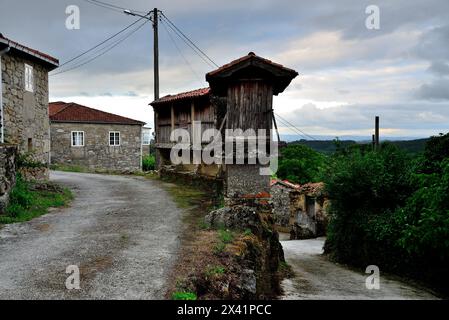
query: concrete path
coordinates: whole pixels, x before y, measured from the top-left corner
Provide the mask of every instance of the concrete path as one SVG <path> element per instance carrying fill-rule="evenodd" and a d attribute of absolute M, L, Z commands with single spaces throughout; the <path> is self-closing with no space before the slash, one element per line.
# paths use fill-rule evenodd
<path fill-rule="evenodd" d="M 59 209 L 28 222 L 7 225 L 0 230 L 0 299 L 163 299 L 167 276 L 177 254 L 182 212 L 171 200 L 169 196 L 156 182 L 144 178 L 74 173 L 51 172 L 51 180 L 70 187 L 74 192 L 76 197 L 70 208 Z M 78 265 L 81 275 L 81 290 L 67 290 L 65 284 L 67 278 L 66 269 L 68 265 Z"/>
<path fill-rule="evenodd" d="M 331 262 L 321 255 L 325 239 L 323 238 L 309 240 L 281 241 L 284 251 L 286 260 L 291 266 L 295 273 L 295 277 L 291 279 L 287 279 L 283 281 L 282 286 L 284 290 L 284 294 L 280 299 L 336 299 L 340 300 L 347 299 L 438 299 L 434 295 L 424 290 L 384 276 L 380 270 L 380 290 L 368 290 L 365 285 L 365 281 L 369 274 L 360 273 Z"/>

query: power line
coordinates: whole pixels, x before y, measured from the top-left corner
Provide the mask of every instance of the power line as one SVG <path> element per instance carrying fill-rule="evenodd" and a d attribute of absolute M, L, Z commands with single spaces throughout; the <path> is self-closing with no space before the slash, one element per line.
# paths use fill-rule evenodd
<path fill-rule="evenodd" d="M 289 129 L 290 129 L 290 131 L 296 135 L 298 135 L 302 138 L 307 139 L 307 137 L 298 131 L 297 131 L 289 125 L 280 119 L 278 117 L 277 121 L 282 125 Z"/>
<path fill-rule="evenodd" d="M 185 62 L 198 79 L 201 80 L 201 77 L 198 75 L 184 55 L 181 50 L 176 43 L 174 39 L 168 29 L 165 22 L 161 19 L 162 24 L 165 30 L 173 44 Z"/>
<path fill-rule="evenodd" d="M 304 137 L 308 137 L 312 139 L 312 140 L 316 140 L 317 139 L 308 134 L 302 130 L 298 128 L 287 120 L 279 115 L 275 113 L 275 114 L 278 118 L 280 120 L 285 124 L 286 123 L 291 128 L 295 130 L 296 131 L 302 133 L 299 135 L 303 135 Z"/>
<path fill-rule="evenodd" d="M 112 39 L 124 32 L 136 24 L 144 18 L 141 18 L 137 19 L 137 20 L 118 32 L 111 36 L 106 39 L 93 47 L 81 53 L 60 65 L 59 68 L 70 63 L 71 62 L 89 53 L 102 45 Z"/>
<path fill-rule="evenodd" d="M 219 66 L 203 51 L 188 37 L 163 13 L 165 12 L 161 12 L 162 16 L 166 19 L 168 23 L 174 27 L 182 36 L 183 37 L 192 45 L 208 60 L 216 67 L 218 68 Z"/>
<path fill-rule="evenodd" d="M 112 10 L 118 12 L 123 13 L 124 10 L 129 10 L 129 8 L 127 8 L 119 6 L 102 1 L 96 0 L 84 0 L 84 1 L 97 6 Z M 131 10 L 134 12 L 146 14 L 147 13 L 142 11 L 136 10 Z"/>
<path fill-rule="evenodd" d="M 183 41 L 187 46 L 191 48 L 193 52 L 197 54 L 209 67 L 214 68 L 216 67 L 211 63 L 202 55 L 195 49 L 195 47 L 190 44 L 176 29 L 169 24 L 167 22 L 167 26 Z"/>
<path fill-rule="evenodd" d="M 81 63 L 70 68 L 50 75 L 51 76 L 53 76 L 68 72 L 81 67 L 95 60 L 110 51 L 132 35 L 133 34 L 143 27 L 148 21 L 144 21 L 144 22 L 121 38 L 110 44 L 109 44 L 101 49 L 103 51 L 91 58 Z"/>

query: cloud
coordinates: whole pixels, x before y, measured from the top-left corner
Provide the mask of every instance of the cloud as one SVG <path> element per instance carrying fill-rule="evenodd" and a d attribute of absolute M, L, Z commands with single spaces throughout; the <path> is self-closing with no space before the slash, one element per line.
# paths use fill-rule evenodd
<path fill-rule="evenodd" d="M 438 79 L 428 84 L 424 84 L 418 89 L 417 93 L 417 97 L 421 99 L 430 100 L 449 100 L 449 79 Z"/>
<path fill-rule="evenodd" d="M 274 99 L 276 108 L 315 132 L 371 132 L 372 117 L 378 112 L 390 132 L 429 134 L 433 129 L 436 133 L 445 128 L 441 121 L 448 116 L 444 109 L 449 98 L 446 92 L 449 69 L 449 0 L 375 0 L 342 0 L 336 1 L 314 0 L 291 1 L 287 0 L 267 0 L 229 1 L 191 0 L 188 4 L 183 0 L 154 0 L 151 4 L 146 0 L 110 0 L 115 4 L 143 11 L 158 7 L 218 64 L 224 64 L 251 51 L 299 71 L 301 75 L 295 79 L 287 90 Z M 130 38 L 106 54 L 81 68 L 50 78 L 50 100 L 78 100 L 84 104 L 105 109 L 123 115 L 152 122 L 152 110 L 147 105 L 153 98 L 152 27 L 148 24 Z M 130 24 L 135 18 L 96 6 L 82 0 L 42 0 L 38 1 L 18 0 L 3 0 L 0 4 L 0 31 L 13 39 L 66 61 Z M 161 96 L 205 86 L 204 73 L 213 70 L 173 33 L 171 33 L 182 53 L 175 47 L 162 24 L 160 30 L 160 56 Z M 75 4 L 81 8 L 81 30 L 67 30 L 65 26 L 65 6 Z M 380 7 L 380 30 L 368 30 L 365 26 L 365 7 L 373 3 Z"/>

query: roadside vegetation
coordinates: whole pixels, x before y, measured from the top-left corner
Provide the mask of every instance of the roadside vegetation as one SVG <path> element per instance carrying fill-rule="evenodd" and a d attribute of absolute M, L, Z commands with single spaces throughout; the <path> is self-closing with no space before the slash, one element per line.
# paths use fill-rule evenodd
<path fill-rule="evenodd" d="M 49 208 L 54 207 L 62 207 L 67 205 L 73 198 L 72 193 L 67 189 L 49 182 L 25 182 L 20 175 L 18 175 L 16 184 L 10 195 L 10 201 L 5 214 L 0 216 L 0 224 L 6 224 L 27 221 L 44 214 L 47 213 Z"/>
<path fill-rule="evenodd" d="M 153 155 L 147 155 L 142 158 L 142 170 L 145 172 L 155 170 L 155 156 Z"/>
<path fill-rule="evenodd" d="M 390 143 L 383 143 L 379 151 L 373 151 L 370 146 L 340 149 L 329 159 L 327 166 L 323 173 L 323 180 L 331 200 L 330 213 L 330 222 L 325 250 L 335 260 L 362 268 L 372 264 L 379 266 L 381 272 L 393 272 L 402 276 L 409 276 L 423 281 L 442 291 L 447 291 L 449 287 L 445 274 L 449 266 L 449 133 L 431 138 L 426 144 L 424 153 L 416 156 L 411 156 Z"/>

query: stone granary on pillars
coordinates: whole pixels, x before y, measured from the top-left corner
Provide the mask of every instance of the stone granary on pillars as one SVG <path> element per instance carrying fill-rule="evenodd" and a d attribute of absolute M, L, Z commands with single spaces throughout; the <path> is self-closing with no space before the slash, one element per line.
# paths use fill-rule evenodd
<path fill-rule="evenodd" d="M 48 72 L 58 67 L 59 60 L 46 54 L 13 41 L 0 34 L 0 136 L 0 143 L 16 144 L 21 154 L 29 153 L 34 159 L 42 164 L 39 176 L 44 178 L 48 176 L 48 167 L 50 152 L 50 127 L 48 113 L 48 99 L 49 95 Z"/>
<path fill-rule="evenodd" d="M 133 172 L 141 170 L 142 162 L 142 127 L 145 123 L 140 121 L 80 105 L 75 103 L 55 102 L 49 104 L 49 108 L 51 127 L 51 164 L 76 165 L 95 170 L 103 170 L 123 172 Z"/>
<path fill-rule="evenodd" d="M 271 131 L 273 122 L 273 96 L 283 92 L 290 83 L 299 74 L 293 70 L 258 56 L 251 52 L 249 54 L 206 74 L 206 80 L 210 83 L 211 95 L 222 98 L 226 101 L 225 124 L 224 128 L 232 130 L 253 130 L 258 134 L 260 129 L 266 130 L 265 134 L 268 145 L 264 150 L 269 150 L 272 137 Z M 265 163 L 261 163 L 258 157 L 255 164 L 249 164 L 249 160 L 242 164 L 235 163 L 225 165 L 225 199 L 230 202 L 241 201 L 251 198 L 270 199 L 270 173 L 261 174 L 261 170 L 269 166 Z M 245 149 L 243 158 L 248 159 L 253 156 Z M 259 153 L 261 145 L 257 145 Z"/>
<path fill-rule="evenodd" d="M 226 153 L 225 158 L 235 160 L 224 165 L 224 187 L 225 207 L 211 212 L 206 217 L 206 222 L 214 226 L 224 226 L 228 228 L 240 230 L 249 230 L 258 240 L 259 249 L 257 253 L 250 250 L 248 256 L 255 256 L 245 263 L 245 274 L 254 274 L 256 286 L 255 297 L 259 298 L 270 292 L 276 292 L 280 289 L 277 274 L 280 262 L 284 260 L 282 248 L 279 242 L 279 237 L 274 226 L 273 209 L 270 192 L 270 172 L 265 170 L 268 164 L 256 157 L 256 162 L 252 162 L 254 154 L 248 144 L 243 151 L 243 163 L 236 161 L 242 157 L 238 152 Z M 207 74 L 206 79 L 210 85 L 211 95 L 224 102 L 224 128 L 231 130 L 254 130 L 260 134 L 258 130 L 263 129 L 266 141 L 261 144 L 271 144 L 272 136 L 271 132 L 273 120 L 273 96 L 283 92 L 290 83 L 299 74 L 293 70 L 251 53 Z M 266 145 L 262 148 L 258 140 L 256 154 L 265 153 Z"/>

